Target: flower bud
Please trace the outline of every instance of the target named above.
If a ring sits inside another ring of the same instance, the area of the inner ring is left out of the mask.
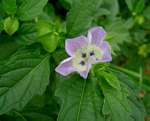
[[[53,25],[52,24],[47,22],[48,21],[39,20],[36,25],[37,29],[37,36],[39,37],[47,34],[53,31]]]
[[[4,29],[7,34],[11,36],[18,30],[19,26],[19,22],[17,18],[13,17],[9,17],[5,19],[4,22]]]
[[[144,22],[144,17],[141,15],[137,15],[135,18],[135,22],[139,24],[140,25],[142,25]]]
[[[59,36],[56,32],[51,32],[53,33],[49,33],[40,37],[39,38],[39,42],[41,43],[45,50],[51,53],[52,52],[55,50],[58,44]]]

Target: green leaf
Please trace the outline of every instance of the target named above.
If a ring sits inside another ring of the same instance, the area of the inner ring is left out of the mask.
[[[110,118],[111,120],[112,121],[134,121],[130,116],[131,114],[130,109],[130,105],[128,103],[128,99],[127,101],[126,95],[121,92],[117,90],[115,90],[106,83],[105,80],[100,80],[101,82],[101,88],[102,88],[105,99],[105,101],[103,107],[103,114]]]
[[[145,5],[145,1],[143,0],[137,0],[139,1],[133,0],[125,0],[126,3],[130,11],[134,13],[131,14],[135,15],[133,14],[141,13],[143,10]]]
[[[134,83],[133,82],[133,78],[131,81],[131,78],[123,73],[115,70],[113,70],[113,74],[115,74],[118,78],[118,79],[122,81],[121,87],[122,87],[124,93],[128,92],[126,93],[128,93],[127,96],[129,104],[131,108],[131,116],[134,120],[135,121],[144,121],[144,118],[146,114],[145,108],[142,102],[137,95],[139,92],[138,86]]]
[[[138,0],[138,2],[137,2],[135,7],[134,10],[135,13],[141,13],[143,10],[145,6],[145,1],[143,0]]]
[[[52,121],[54,120],[50,117],[44,114],[33,112],[27,112],[29,113],[24,113],[24,115],[28,120],[29,121]]]
[[[104,119],[102,116],[101,111],[103,100],[96,92],[96,90],[92,84],[92,81],[90,80],[85,80],[80,77],[76,75],[73,76],[63,77],[60,78],[61,83],[58,87],[56,92],[56,96],[58,96],[61,100],[62,101],[61,105],[61,109],[59,113],[57,121],[103,121]]]
[[[19,46],[16,42],[12,40],[12,38],[7,37],[9,36],[1,36],[0,39],[0,60],[5,60],[6,59],[19,48]]]
[[[0,66],[1,70],[0,68],[0,114],[6,113],[9,111],[13,109],[20,110],[25,106],[32,97],[39,94],[40,95],[44,92],[49,82],[49,76],[50,72],[49,67],[49,56],[40,54],[39,50],[35,49],[37,48],[29,49],[23,49],[19,50],[15,53],[6,61],[5,62],[3,66]]]
[[[2,31],[4,27],[3,28],[4,24],[3,26],[3,20],[0,19],[0,33]]]
[[[81,0],[77,2],[74,2],[74,4],[72,4],[72,7],[69,12],[67,18],[67,31],[69,36],[75,36],[80,34],[87,30],[91,25],[92,20],[94,19],[93,16],[94,18],[94,13],[96,12],[99,7],[101,3],[101,0]]]
[[[2,4],[4,11],[8,14],[15,14],[17,9],[16,0],[2,0]]]
[[[150,5],[149,7],[148,5],[144,11],[144,16],[148,19],[150,20],[150,13],[149,15],[150,11]]]
[[[125,0],[126,3],[130,11],[132,11],[134,7],[135,0]]]
[[[25,21],[32,20],[33,19],[42,13],[44,7],[48,1],[49,0],[25,0],[23,1],[22,2],[22,3],[19,7],[18,11],[17,15],[18,14],[20,20]]]
[[[104,0],[102,6],[104,8],[108,10],[108,12],[109,10],[111,14],[108,14],[108,16],[111,20],[112,19],[119,13],[119,7],[118,0]]]
[[[19,44],[24,45],[30,45],[36,42],[37,42],[37,35],[36,24],[31,22],[27,22],[29,23],[23,23],[17,32],[17,36],[15,36],[15,39]]]
[[[113,87],[118,90],[121,90],[120,83],[116,76],[109,72],[109,73],[104,71],[100,71],[99,74],[104,77],[109,84]]]
[[[119,19],[116,19],[112,21],[105,26],[107,27],[105,27],[107,32],[108,32],[106,37],[106,41],[107,39],[110,43],[112,47],[112,49],[116,51],[120,51],[121,49],[120,50],[120,45],[125,43],[126,42],[130,42],[131,40],[131,38],[127,28],[125,25],[123,20]]]

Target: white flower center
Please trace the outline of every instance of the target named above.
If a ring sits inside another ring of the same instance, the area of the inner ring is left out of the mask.
[[[77,50],[72,61],[72,64],[75,69],[80,72],[88,70],[87,69],[88,64],[93,64],[97,62],[98,60],[102,58],[103,54],[103,52],[101,48],[95,45],[86,45],[88,46],[83,46],[83,47]]]

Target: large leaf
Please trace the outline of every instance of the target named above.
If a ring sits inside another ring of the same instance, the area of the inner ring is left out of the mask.
[[[103,101],[103,98],[102,98],[96,94],[96,90],[92,84],[93,83],[89,80],[84,80],[79,77],[80,76],[75,75],[75,76],[66,77],[66,78],[61,77],[61,84],[58,88],[56,92],[56,96],[58,96],[62,101],[61,108],[60,112],[58,116],[58,121],[102,121],[104,120],[101,114],[102,105]]]
[[[105,99],[104,105],[103,108],[103,114],[107,116],[107,117],[111,119],[111,121],[133,121],[131,117],[130,118],[131,113],[130,111],[130,107],[128,103],[128,101],[124,94],[122,92],[118,91],[117,91],[111,87],[103,80],[102,82],[101,80],[101,87],[103,91]]]
[[[48,1],[49,0],[25,0],[21,2],[23,3],[19,6],[18,13],[19,18],[24,21],[28,20],[32,20],[33,19],[42,13],[44,7]]]
[[[23,108],[30,99],[35,95],[40,94],[38,95],[42,94],[48,84],[49,80],[49,72],[50,74],[49,65],[49,56],[47,55],[41,55],[37,49],[31,49],[27,48],[29,49],[23,49],[18,51],[14,54],[6,61],[5,62],[3,66],[0,66],[0,114],[6,113],[7,112],[13,109],[19,110]]]
[[[121,72],[114,70],[113,69],[113,73],[118,77],[118,79],[122,81],[121,85],[122,87],[123,89],[124,87],[124,93],[126,89],[128,92],[128,101],[131,108],[131,116],[134,120],[135,121],[144,121],[144,117],[146,116],[146,112],[143,104],[141,100],[137,97],[139,90],[137,85],[133,83],[133,82],[130,77],[126,75]]]
[[[74,2],[74,4],[72,4],[72,7],[67,17],[67,27],[68,35],[71,36],[75,36],[82,33],[89,28],[93,19],[94,15],[94,14],[97,10],[99,7],[101,3],[101,0],[82,0]]]

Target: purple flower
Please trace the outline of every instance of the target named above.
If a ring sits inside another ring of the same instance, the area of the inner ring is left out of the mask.
[[[112,60],[109,44],[105,41],[104,40],[106,33],[102,27],[92,27],[88,32],[88,33],[87,37],[83,36],[75,37],[77,38],[67,39],[65,43],[65,47],[66,51],[70,57],[64,60],[56,67],[55,71],[65,76],[73,72],[77,72],[80,73],[80,77],[81,76],[85,79],[87,78],[89,71],[93,63],[94,64],[100,62],[108,62]]]

